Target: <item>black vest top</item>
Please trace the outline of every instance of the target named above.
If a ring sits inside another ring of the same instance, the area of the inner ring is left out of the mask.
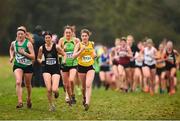
[[[56,53],[58,53],[56,49],[56,44],[53,44],[52,48],[50,49],[52,50],[47,50],[44,44],[43,47],[43,51],[45,59],[45,63],[44,61],[45,65],[45,66],[50,67],[48,66],[52,67],[53,65],[53,67],[57,66],[58,68],[58,54]]]

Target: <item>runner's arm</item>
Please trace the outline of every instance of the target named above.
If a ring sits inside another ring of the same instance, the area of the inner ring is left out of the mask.
[[[133,57],[133,55],[130,47],[128,47],[128,50],[127,57],[131,57],[129,58]]]
[[[85,46],[80,49],[80,43],[78,43],[75,47],[73,55],[73,58],[77,58],[81,52],[85,49]]]
[[[110,65],[113,65],[113,58],[115,55],[115,48],[112,48],[112,49],[109,55],[110,59],[109,58],[110,63],[109,61]]]
[[[14,40],[11,44],[9,49],[10,59],[9,60],[11,64],[14,58],[14,52],[15,54],[14,47]]]
[[[154,53],[152,57],[152,58],[156,59],[156,56],[157,50],[154,46]]]
[[[173,50],[176,56],[180,56],[179,52],[178,51],[174,49],[175,50]]]
[[[39,63],[42,63],[42,54],[43,56],[42,49],[42,45],[39,49],[38,53],[37,60]]]
[[[28,46],[29,53],[28,53],[24,51],[23,54],[23,55],[32,60],[35,60],[35,55],[33,46],[31,42],[28,42],[27,48]]]
[[[95,51],[94,49],[93,54],[93,55],[94,60],[97,56],[96,52]]]
[[[75,38],[75,42],[77,45],[80,41],[80,39],[79,38]]]
[[[61,49],[64,49],[63,40],[63,38],[60,38],[58,44]]]
[[[59,54],[63,56],[63,60],[65,64],[66,57],[66,53],[57,45],[56,44],[56,48],[58,52],[58,54]]]
[[[180,57],[180,55],[178,51],[174,49],[173,51],[174,51],[176,57],[176,61],[177,69],[179,69]]]

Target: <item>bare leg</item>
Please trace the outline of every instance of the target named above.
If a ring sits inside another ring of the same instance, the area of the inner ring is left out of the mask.
[[[69,73],[69,79],[71,86],[71,94],[74,95],[74,88],[76,73],[77,75],[77,70],[75,69],[71,69]]]
[[[83,106],[86,102],[86,74],[84,73],[78,73],[78,76],[79,78],[82,83],[82,87],[83,101]]]
[[[92,83],[94,79],[95,73],[95,71],[93,70],[89,70],[86,75],[86,104],[88,104],[89,106],[91,94],[92,90]]]
[[[47,91],[47,98],[48,96],[49,105],[52,105],[52,92],[51,79],[51,74],[47,73],[43,73],[43,76],[46,87]]]
[[[28,95],[27,96],[27,100],[31,100],[31,92],[32,88],[31,83],[32,77],[32,73],[26,73],[24,74],[25,80],[25,85],[27,89],[27,93]]]
[[[14,72],[14,73],[16,80],[16,93],[18,97],[18,103],[22,103],[22,89],[21,84],[22,86],[23,71],[22,69],[16,69]]]
[[[52,92],[54,93],[58,93],[59,83],[60,75],[58,74],[53,74],[52,77]]]
[[[71,94],[72,96],[71,90],[71,86],[69,80],[69,72],[63,72],[62,77],[65,89],[71,101]]]

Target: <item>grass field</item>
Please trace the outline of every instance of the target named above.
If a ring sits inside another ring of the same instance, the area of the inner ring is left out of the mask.
[[[95,89],[93,90],[91,103],[89,111],[85,112],[83,107],[81,104],[81,96],[77,96],[77,104],[70,107],[65,103],[64,98],[64,92],[60,87],[60,97],[57,101],[57,112],[48,112],[48,105],[45,88],[33,88],[32,93],[32,99],[33,105],[32,109],[28,109],[24,105],[23,109],[17,110],[15,107],[17,103],[17,98],[15,92],[15,80],[12,72],[12,68],[8,61],[8,57],[0,57],[0,119],[12,119],[16,120],[23,119],[29,120],[38,119],[44,119],[48,120],[59,119],[84,119],[84,120],[88,119],[92,120],[101,119],[156,119],[180,119],[180,86],[178,86],[178,91],[175,95],[171,96],[167,94],[162,95],[158,94],[151,96],[149,94],[141,93],[130,93],[126,94],[109,90],[105,92],[103,88],[99,89]],[[25,102],[26,96],[25,98],[26,92],[25,90],[23,98]]]

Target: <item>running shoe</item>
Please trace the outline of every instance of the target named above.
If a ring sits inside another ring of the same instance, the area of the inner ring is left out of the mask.
[[[68,103],[71,108],[72,104],[72,100],[70,100],[66,102]]]
[[[86,104],[84,105],[85,111],[88,111],[89,107],[89,106],[90,105]]]
[[[150,90],[150,95],[153,96],[154,94],[154,92],[151,88]]]
[[[144,92],[147,93],[149,92],[149,87],[147,85],[144,89]]]
[[[56,111],[56,108],[54,104],[52,104],[51,106],[50,104],[49,111],[53,112]]]
[[[169,94],[170,96],[175,94],[176,90],[175,92],[175,89],[171,90],[170,90]]]
[[[59,92],[55,92],[54,94],[54,98],[56,98],[56,100],[59,96]]]
[[[76,102],[75,95],[72,95],[72,101],[71,99],[72,103],[72,104],[76,104]]]
[[[29,110],[32,106],[32,104],[31,99],[27,99],[27,108],[29,108]]]
[[[64,94],[66,95],[65,97],[65,101],[67,104],[70,100],[70,99],[67,92]]]
[[[16,107],[18,109],[23,107],[23,103],[18,103]]]

